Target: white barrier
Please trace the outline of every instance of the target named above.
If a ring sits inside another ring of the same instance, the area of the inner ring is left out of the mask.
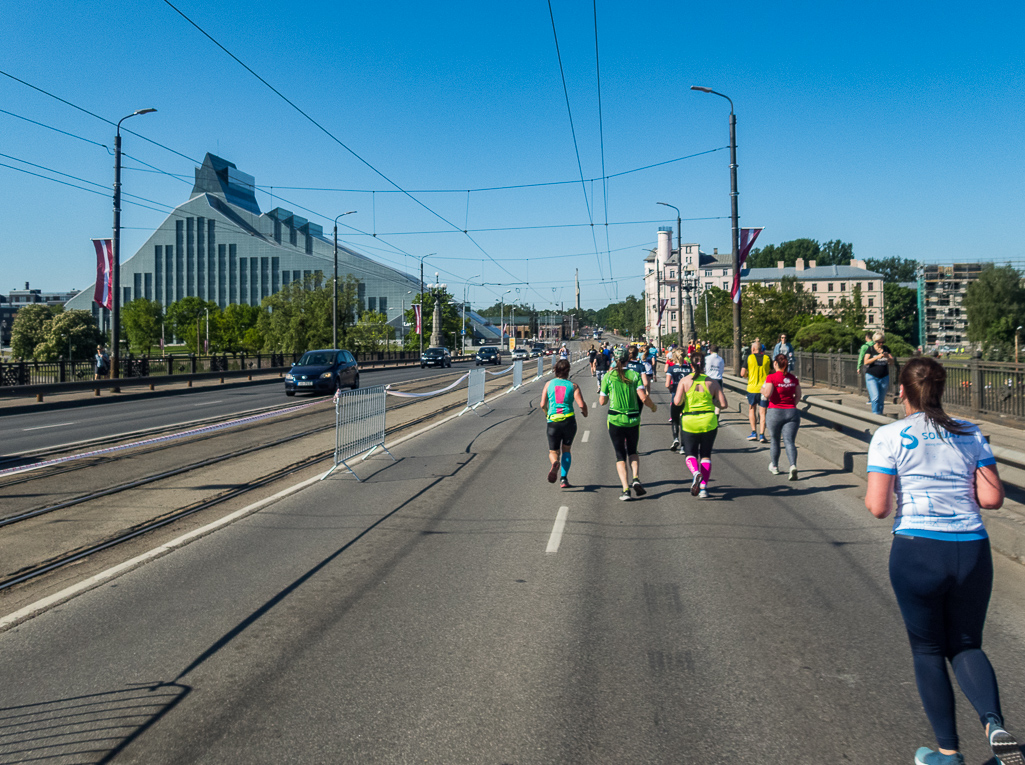
[[[379,448],[389,455],[395,461],[394,457],[385,446],[386,416],[386,393],[384,387],[376,386],[368,388],[336,393],[335,399],[336,413],[336,442],[333,465],[321,479],[327,478],[340,465],[344,467],[359,481],[361,480],[346,462],[361,453],[363,461]]]
[[[458,414],[460,416],[468,411],[474,410],[482,404],[490,409],[492,408],[484,401],[486,376],[484,369],[474,369],[469,372],[468,390],[467,397],[467,406]]]
[[[537,373],[535,377],[532,382],[542,378],[544,375],[544,361],[543,356],[537,356]]]
[[[522,360],[516,360],[513,365],[513,383],[512,390],[517,390],[523,385],[523,364]]]

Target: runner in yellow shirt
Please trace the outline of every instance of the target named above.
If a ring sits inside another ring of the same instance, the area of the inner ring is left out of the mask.
[[[759,339],[755,339],[751,346],[751,352],[747,358],[745,367],[741,369],[741,376],[748,378],[747,395],[749,406],[748,416],[752,431],[746,440],[767,443],[765,435],[765,413],[760,406],[761,389],[768,375],[771,371],[772,363],[769,353],[765,353]]]

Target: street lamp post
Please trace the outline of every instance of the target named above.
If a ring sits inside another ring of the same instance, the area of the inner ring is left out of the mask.
[[[348,211],[337,216],[334,220],[334,260],[332,308],[333,312],[333,325],[332,346],[333,350],[338,348],[337,328],[338,320],[338,287],[337,283],[338,279],[338,220],[346,215],[353,214],[358,211]]]
[[[420,318],[419,346],[421,358],[423,354],[423,333],[424,311],[424,260],[428,257],[435,255],[437,253],[430,253],[420,258],[420,309],[421,307]]]
[[[500,325],[499,324],[500,336],[500,341],[499,345],[501,349],[505,339],[504,334],[504,296],[511,293],[512,289],[504,291],[501,296]]]
[[[120,253],[121,159],[121,144],[120,127],[122,122],[134,116],[155,112],[156,108],[144,108],[136,111],[124,117],[117,123],[115,141],[115,173],[113,189],[113,200],[112,277],[112,313],[111,311],[113,356],[111,372],[111,379],[117,380],[120,375],[120,270]],[[114,391],[120,391],[115,383]]]
[[[691,86],[692,90],[713,94],[725,98],[730,104],[731,108],[729,121],[730,133],[731,208],[732,240],[732,254],[734,283],[740,288],[740,281],[738,207],[736,142],[736,120],[733,102],[728,96],[706,87],[698,86]],[[734,337],[734,373],[739,376],[741,367],[741,307],[738,299],[733,305]]]

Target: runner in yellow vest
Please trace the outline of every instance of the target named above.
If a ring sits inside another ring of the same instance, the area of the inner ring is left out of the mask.
[[[682,379],[678,385],[673,399],[674,409],[682,406],[680,417],[680,426],[683,443],[682,451],[686,456],[686,463],[692,474],[691,494],[700,498],[708,498],[707,488],[711,467],[711,453],[718,430],[718,417],[715,407],[727,409],[727,402],[720,383],[707,377],[704,373],[704,354],[695,351],[691,356],[692,373]]]
[[[772,370],[772,361],[769,354],[765,352],[759,340],[755,339],[751,346],[751,352],[747,358],[745,367],[741,369],[741,375],[748,379],[747,392],[747,398],[749,406],[748,416],[752,431],[746,440],[767,443],[765,435],[765,412],[760,408],[761,389]]]

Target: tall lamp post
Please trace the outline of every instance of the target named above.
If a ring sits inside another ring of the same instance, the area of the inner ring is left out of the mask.
[[[500,332],[500,341],[499,345],[500,349],[503,344],[505,339],[504,334],[504,298],[506,294],[509,294],[513,291],[510,289],[501,294],[501,300],[500,323],[499,328]]]
[[[468,278],[464,283],[464,294],[462,304],[462,325],[461,329],[462,347],[462,355],[466,355],[465,335],[466,307],[469,282],[473,279],[478,278],[483,275],[475,275]]]
[[[419,347],[421,358],[423,354],[423,333],[424,311],[424,260],[428,257],[435,255],[437,253],[430,253],[420,258],[420,303],[421,313],[419,339]]]
[[[706,87],[698,86],[691,86],[692,90],[713,94],[725,98],[730,104],[731,108],[729,120],[730,136],[731,209],[733,278],[739,289],[740,281],[738,209],[736,142],[736,120],[733,102],[728,96]],[[735,301],[733,305],[734,340],[734,374],[739,375],[742,363],[741,356],[741,309],[739,301]]]
[[[111,374],[111,379],[117,380],[120,376],[120,272],[120,234],[121,226],[120,222],[121,188],[121,144],[120,127],[122,122],[134,116],[156,112],[156,108],[144,108],[136,111],[124,117],[117,122],[115,141],[115,173],[113,189],[113,223],[112,256],[113,261],[112,276],[112,334],[113,356]],[[119,390],[115,385],[115,391]]]
[[[334,260],[333,283],[333,294],[332,299],[333,321],[332,349],[338,349],[337,327],[338,323],[338,286],[337,282],[338,278],[338,220],[346,215],[353,214],[358,211],[348,211],[337,216],[334,220]]]

